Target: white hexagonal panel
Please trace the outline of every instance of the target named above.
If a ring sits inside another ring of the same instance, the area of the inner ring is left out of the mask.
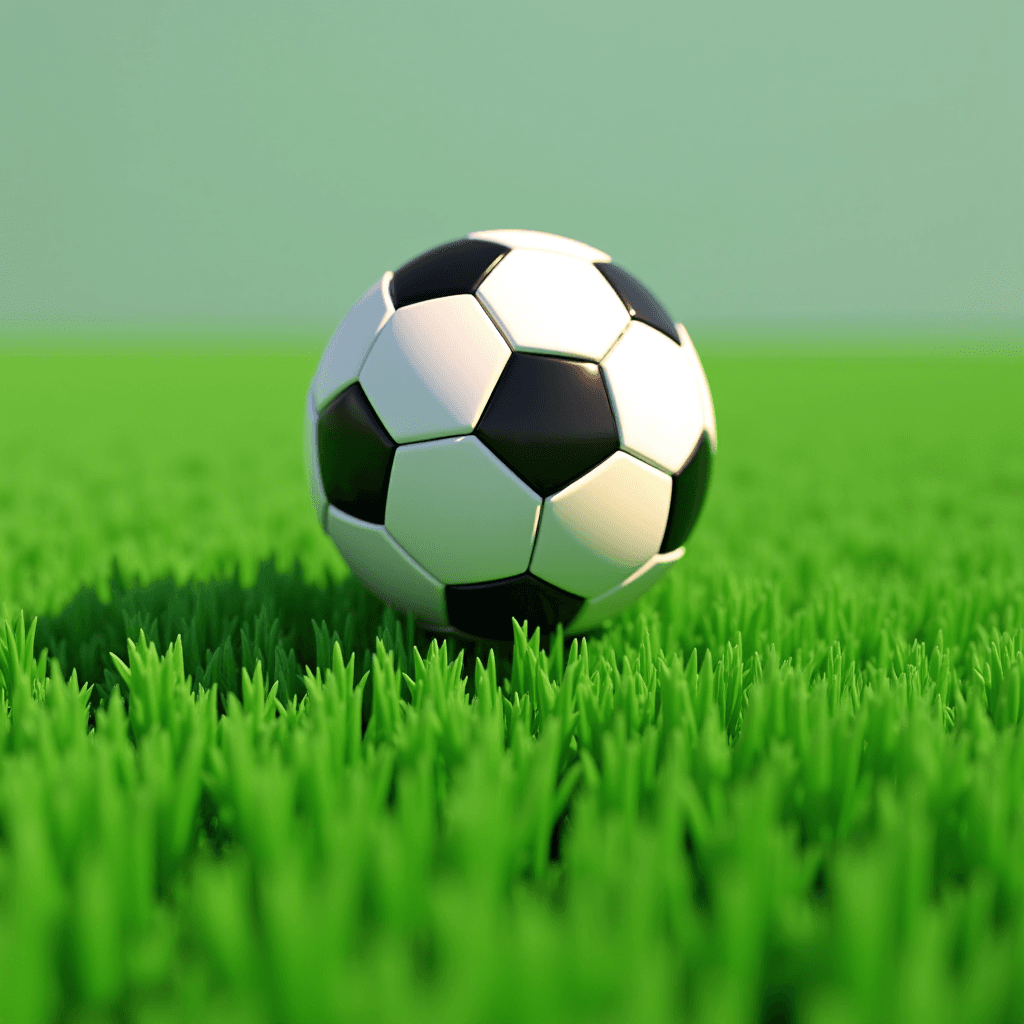
[[[645,460],[653,463],[671,474],[681,469],[700,436],[704,425],[703,404],[691,354],[660,331],[638,321],[632,321],[601,364],[607,382],[609,395],[619,428],[622,447]]]
[[[484,280],[477,294],[514,348],[523,351],[567,356],[598,361],[607,353],[630,320],[627,310],[612,288],[593,264],[563,254],[529,249],[512,249]]]
[[[446,626],[447,622],[443,585],[414,560],[381,525],[368,523],[350,516],[333,507],[328,507],[326,528],[355,577],[384,602],[412,612],[422,621],[432,626]]]
[[[471,433],[510,355],[510,349],[473,295],[455,295],[419,302],[400,308],[385,324],[372,347],[358,376],[369,400],[392,438],[400,443]]]
[[[362,297],[351,309],[335,332],[325,350],[313,379],[311,386],[317,408],[322,410],[329,401],[356,380],[365,358],[380,329],[394,311],[389,291],[392,274],[389,270]]]
[[[317,411],[312,388],[307,396],[303,440],[307,472],[313,505],[321,528],[325,527],[325,518],[328,501],[324,491],[319,467],[316,432]]]
[[[589,262],[610,262],[611,256],[583,242],[562,236],[539,231],[520,229],[499,229],[473,232],[466,237],[493,241],[511,248],[526,248],[559,253]]]
[[[588,473],[545,500],[530,572],[558,587],[585,598],[595,597],[618,585],[659,551],[667,522],[672,485],[669,475],[619,450]]]
[[[529,563],[542,500],[475,437],[465,436],[398,447],[390,477],[384,524],[399,543],[431,573],[445,584],[472,583],[499,579],[524,572]]]
[[[681,547],[672,552],[656,555],[619,585],[597,597],[587,600],[566,628],[566,633],[580,633],[600,625],[606,619],[618,614],[633,603],[665,575],[671,566],[682,557],[685,549]]]
[[[698,354],[685,328],[681,323],[677,323],[676,327],[684,348],[688,350],[695,367],[695,373],[702,399],[705,428],[710,436],[712,451],[717,451],[717,430],[713,402],[708,381]]]

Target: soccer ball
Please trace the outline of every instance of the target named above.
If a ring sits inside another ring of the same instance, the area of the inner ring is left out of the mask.
[[[710,391],[693,343],[645,286],[596,248],[560,236],[525,230],[480,231],[424,253],[375,283],[348,313],[326,348],[308,393],[304,442],[315,513],[357,579],[387,603],[414,614],[428,628],[495,640],[511,637],[513,616],[547,632],[561,622],[570,634],[594,627],[635,600],[678,560],[704,500],[717,439]]]

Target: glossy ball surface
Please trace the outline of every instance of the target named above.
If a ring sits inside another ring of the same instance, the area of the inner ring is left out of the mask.
[[[560,622],[570,634],[592,628],[632,603],[679,558],[704,502],[717,438],[710,389],[692,341],[647,288],[600,250],[570,239],[531,230],[484,231],[434,248],[381,277],[350,310],[324,352],[307,396],[305,441],[307,467],[316,515],[356,577],[388,604],[413,613],[427,627],[491,639],[508,639],[513,616],[547,632]]]

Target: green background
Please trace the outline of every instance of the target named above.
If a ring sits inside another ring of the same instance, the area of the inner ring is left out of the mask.
[[[422,1021],[695,1021],[699,1024],[997,1024],[1024,1020],[1024,477],[1020,398],[1024,351],[979,351],[1022,333],[1024,4],[635,5],[23,4],[0,0],[0,348],[0,465],[0,1023]],[[600,245],[648,282],[694,331],[714,393],[722,443],[706,505],[684,560],[631,608],[588,637],[585,660],[525,643],[427,653],[427,637],[353,581],[313,515],[300,452],[301,401],[328,332],[370,280],[427,246],[479,226],[552,229]],[[935,346],[945,334],[973,352],[907,351],[908,339]],[[817,346],[789,352],[755,346],[803,333]],[[16,346],[56,334],[83,347]],[[895,352],[842,345],[852,339],[888,340]],[[16,623],[22,607],[39,630],[27,638]],[[138,350],[87,348],[115,336]],[[704,343],[747,338],[745,351]]]
[[[600,246],[648,282],[679,317],[696,329],[797,328],[1014,334],[1024,320],[1024,63],[1019,60],[1024,8],[1019,2],[947,2],[628,4],[524,2],[497,4],[210,3],[4,3],[0,10],[0,321],[9,330],[122,326],[136,339],[150,329],[194,327],[323,335],[374,277],[428,246],[476,228],[522,226],[568,234]]]

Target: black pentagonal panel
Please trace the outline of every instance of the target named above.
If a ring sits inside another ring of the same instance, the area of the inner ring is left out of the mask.
[[[539,579],[528,573],[491,582],[466,585],[449,585],[446,589],[447,610],[451,625],[467,634],[492,640],[508,640],[513,638],[512,618],[527,622],[530,631],[537,627],[544,633],[550,632],[559,622],[566,623],[576,615],[583,603],[583,599]]]
[[[693,529],[703,505],[709,480],[712,460],[711,444],[708,435],[704,433],[687,463],[680,471],[674,474],[669,514],[665,535],[660,549],[662,553],[675,550],[683,544]]]
[[[476,435],[524,481],[542,497],[554,493],[604,460],[618,449],[618,430],[598,364],[543,355],[512,353],[475,430]]]
[[[396,445],[381,422],[358,383],[354,383],[334,399],[320,414],[317,424],[317,444],[322,483],[329,503],[340,510],[366,521],[383,524],[388,482]]]
[[[472,294],[497,262],[509,251],[508,247],[490,241],[475,239],[460,239],[431,249],[405,264],[394,274],[391,284],[391,294],[395,308],[424,300],[459,294]]]
[[[613,263],[604,262],[594,264],[612,286],[629,311],[632,318],[647,324],[661,331],[678,343],[680,339],[672,318],[653,294],[637,279],[621,267]]]

